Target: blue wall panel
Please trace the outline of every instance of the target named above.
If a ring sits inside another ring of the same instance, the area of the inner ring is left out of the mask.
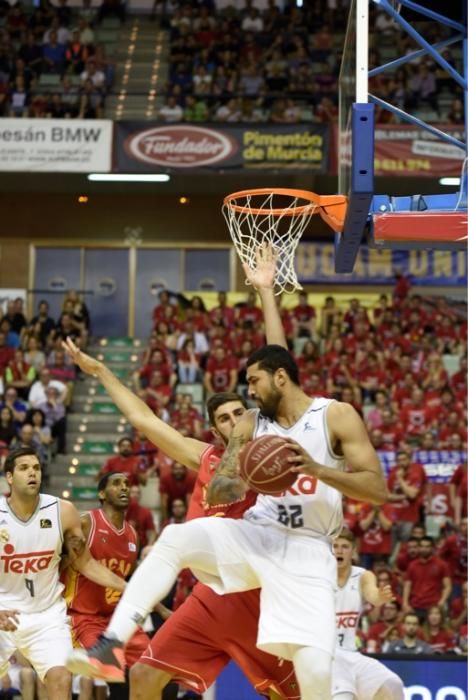
[[[33,297],[34,316],[36,314],[38,302],[43,298],[50,304],[50,316],[56,320],[60,315],[65,291],[80,288],[80,248],[47,248],[37,247],[36,252],[36,262],[34,274],[34,288],[40,290],[47,290],[36,293]],[[88,306],[91,297],[85,296],[84,300]]]
[[[141,337],[148,337],[152,328],[152,312],[158,301],[158,292],[162,287],[175,292],[181,291],[181,269],[182,251],[177,249],[138,249],[137,255],[136,291],[135,296],[135,335]]]
[[[89,306],[91,315],[92,333],[96,335],[125,336],[128,332],[129,265],[128,261],[129,253],[128,249],[86,249],[85,254],[85,289],[92,289],[94,293],[90,301]]]

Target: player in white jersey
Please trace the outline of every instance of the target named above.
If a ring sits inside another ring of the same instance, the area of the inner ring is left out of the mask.
[[[380,606],[394,599],[390,585],[378,589],[375,574],[351,563],[355,552],[355,542],[353,534],[345,528],[334,541],[333,550],[337,560],[338,576],[338,587],[336,597],[336,612],[337,646],[333,667],[333,700],[404,700],[404,688],[401,679],[383,664],[376,660],[365,656],[358,651],[356,633],[361,613],[366,602],[376,606]]]
[[[65,666],[65,660],[72,649],[71,632],[67,622],[65,602],[62,597],[63,586],[59,580],[59,565],[63,550],[68,554],[72,566],[96,583],[121,591],[126,587],[121,579],[92,558],[85,543],[78,512],[73,505],[54,496],[39,493],[41,484],[41,466],[35,451],[29,448],[20,448],[9,453],[4,464],[5,475],[11,492],[9,496],[0,496],[0,604],[2,608],[0,615],[0,678],[7,674],[10,658],[16,648],[27,658],[45,684],[50,700],[68,700],[71,696],[71,676]]]
[[[351,405],[308,397],[298,385],[298,369],[291,355],[282,347],[269,344],[249,357],[246,370],[250,397],[258,403],[261,413],[250,412],[236,424],[218,470],[208,488],[208,500],[214,504],[232,502],[242,497],[246,488],[238,474],[238,455],[241,448],[256,434],[281,431],[290,437],[295,456],[290,458],[290,467],[298,473],[297,481],[287,493],[279,497],[261,496],[243,520],[203,518],[179,525],[168,526],[132,578],[113,616],[105,635],[95,647],[81,656],[83,674],[106,677],[107,666],[111,667],[113,677],[122,656],[122,645],[133,633],[138,623],[170,589],[179,570],[186,567],[192,568],[198,577],[220,594],[261,587],[261,611],[257,644],[261,649],[292,660],[303,700],[331,700],[331,665],[335,644],[334,615],[334,591],[336,584],[336,562],[331,551],[331,539],[341,529],[340,492],[357,499],[378,503],[384,502],[387,495],[385,482],[377,456],[369,440],[364,424]],[[346,473],[341,467],[345,460],[348,466]],[[72,661],[76,669],[77,654]]]

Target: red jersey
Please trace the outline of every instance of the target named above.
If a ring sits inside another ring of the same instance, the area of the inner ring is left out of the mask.
[[[417,487],[419,492],[417,496],[413,499],[406,497],[400,501],[394,502],[391,504],[396,513],[398,521],[409,522],[415,523],[419,521],[419,509],[421,501],[421,494],[427,479],[424,469],[420,464],[411,463],[404,478],[411,486]],[[390,472],[388,479],[388,488],[391,493],[398,494],[404,494],[397,481],[396,474],[399,467],[393,467]]]
[[[443,539],[439,546],[438,552],[438,556],[445,561],[449,568],[451,578],[456,583],[462,583],[467,580],[468,570],[468,541],[461,536],[461,534],[455,533]]]
[[[225,448],[220,448],[214,445],[207,445],[207,447],[200,457],[200,467],[190,501],[188,510],[186,520],[190,520],[199,517],[217,515],[236,519],[241,517],[256,501],[257,494],[252,491],[248,491],[242,500],[226,505],[210,506],[206,501],[206,487],[213,477]]]
[[[425,560],[419,558],[409,564],[404,580],[411,581],[412,585],[410,595],[410,605],[414,608],[421,608],[425,609],[438,604],[441,596],[443,586],[442,582],[444,577],[449,577],[449,570],[447,564],[437,557],[432,556]]]
[[[124,473],[128,478],[131,485],[138,485],[139,483],[138,474],[145,471],[145,467],[144,462],[140,456],[135,456],[123,457],[120,455],[107,459],[101,471],[101,476],[107,473]]]
[[[140,505],[137,500],[131,500],[127,510],[125,518],[135,530],[137,534],[140,548],[144,547],[148,544],[147,533],[150,532],[155,532],[155,527],[153,517],[151,511],[147,508]]]
[[[227,390],[229,386],[231,378],[231,370],[237,370],[238,366],[237,359],[231,356],[232,357],[226,357],[220,361],[213,357],[208,358],[205,371],[211,373],[211,384],[215,392],[222,392]]]
[[[368,554],[370,553],[388,555],[392,553],[392,540],[391,529],[387,531],[382,528],[377,515],[368,529],[359,531],[360,539],[359,552]],[[393,522],[396,522],[395,512],[391,504],[387,503],[381,507],[382,512],[385,517]],[[365,503],[360,513],[360,520],[365,519],[369,514],[373,506]]]
[[[128,577],[134,566],[137,559],[138,544],[136,532],[128,522],[124,522],[122,529],[118,530],[107,518],[102,509],[96,509],[89,512],[91,520],[91,526],[88,538],[88,545],[92,556],[118,576],[124,579]],[[105,588],[93,582],[70,567],[67,571],[67,580],[65,592],[65,598],[70,612],[88,615],[111,616],[122,594],[110,588]]]
[[[411,403],[401,409],[399,418],[406,430],[411,435],[420,435],[426,431],[436,416],[436,412],[426,405],[419,406],[415,406]]]
[[[176,499],[181,499],[185,501],[186,496],[192,493],[196,480],[195,474],[191,470],[187,469],[183,479],[175,479],[171,473],[161,475],[160,479],[159,490],[161,494],[166,494],[168,497],[170,510],[170,504]]]
[[[456,645],[456,639],[454,633],[447,629],[442,629],[436,632],[429,630],[423,636],[424,641],[428,643],[435,652],[442,653],[446,653],[453,650]]]

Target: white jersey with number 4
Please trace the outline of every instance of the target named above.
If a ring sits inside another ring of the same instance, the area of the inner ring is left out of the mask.
[[[357,651],[356,640],[356,633],[357,627],[364,603],[361,593],[361,577],[366,571],[363,567],[352,566],[350,574],[348,579],[343,587],[338,586],[335,598],[336,610],[337,645],[340,649],[350,651]]]
[[[23,613],[38,613],[53,605],[61,596],[63,586],[59,581],[59,565],[63,541],[60,513],[60,500],[52,495],[40,494],[37,509],[27,521],[23,521],[16,516],[10,507],[6,497],[0,495],[0,600],[2,609],[17,609]]]
[[[245,518],[253,522],[273,524],[319,538],[331,538],[339,532],[342,526],[342,498],[340,492],[311,476],[299,474],[295,484],[280,496],[259,495],[255,505],[245,514]],[[339,470],[343,469],[343,458],[333,452],[329,438],[326,419],[327,409],[333,400],[320,397],[313,399],[310,406],[293,426],[286,428],[258,413],[253,437],[258,437],[271,434],[293,439],[303,447],[317,463]]]

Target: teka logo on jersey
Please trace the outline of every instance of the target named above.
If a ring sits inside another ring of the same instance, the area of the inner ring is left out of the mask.
[[[233,154],[237,149],[237,143],[222,132],[216,131],[206,128],[185,125],[183,126],[168,126],[150,129],[138,133],[127,138],[124,145],[125,149],[130,156],[138,160],[146,163],[177,168],[193,168],[211,165],[224,160]]]
[[[38,552],[16,553],[12,544],[5,544],[0,560],[2,567],[0,573],[9,573],[18,574],[37,573],[45,570],[49,567],[54,555],[54,550],[50,550]]]
[[[352,629],[356,628],[359,616],[359,613],[350,611],[350,612],[336,612],[337,625],[337,629]]]

